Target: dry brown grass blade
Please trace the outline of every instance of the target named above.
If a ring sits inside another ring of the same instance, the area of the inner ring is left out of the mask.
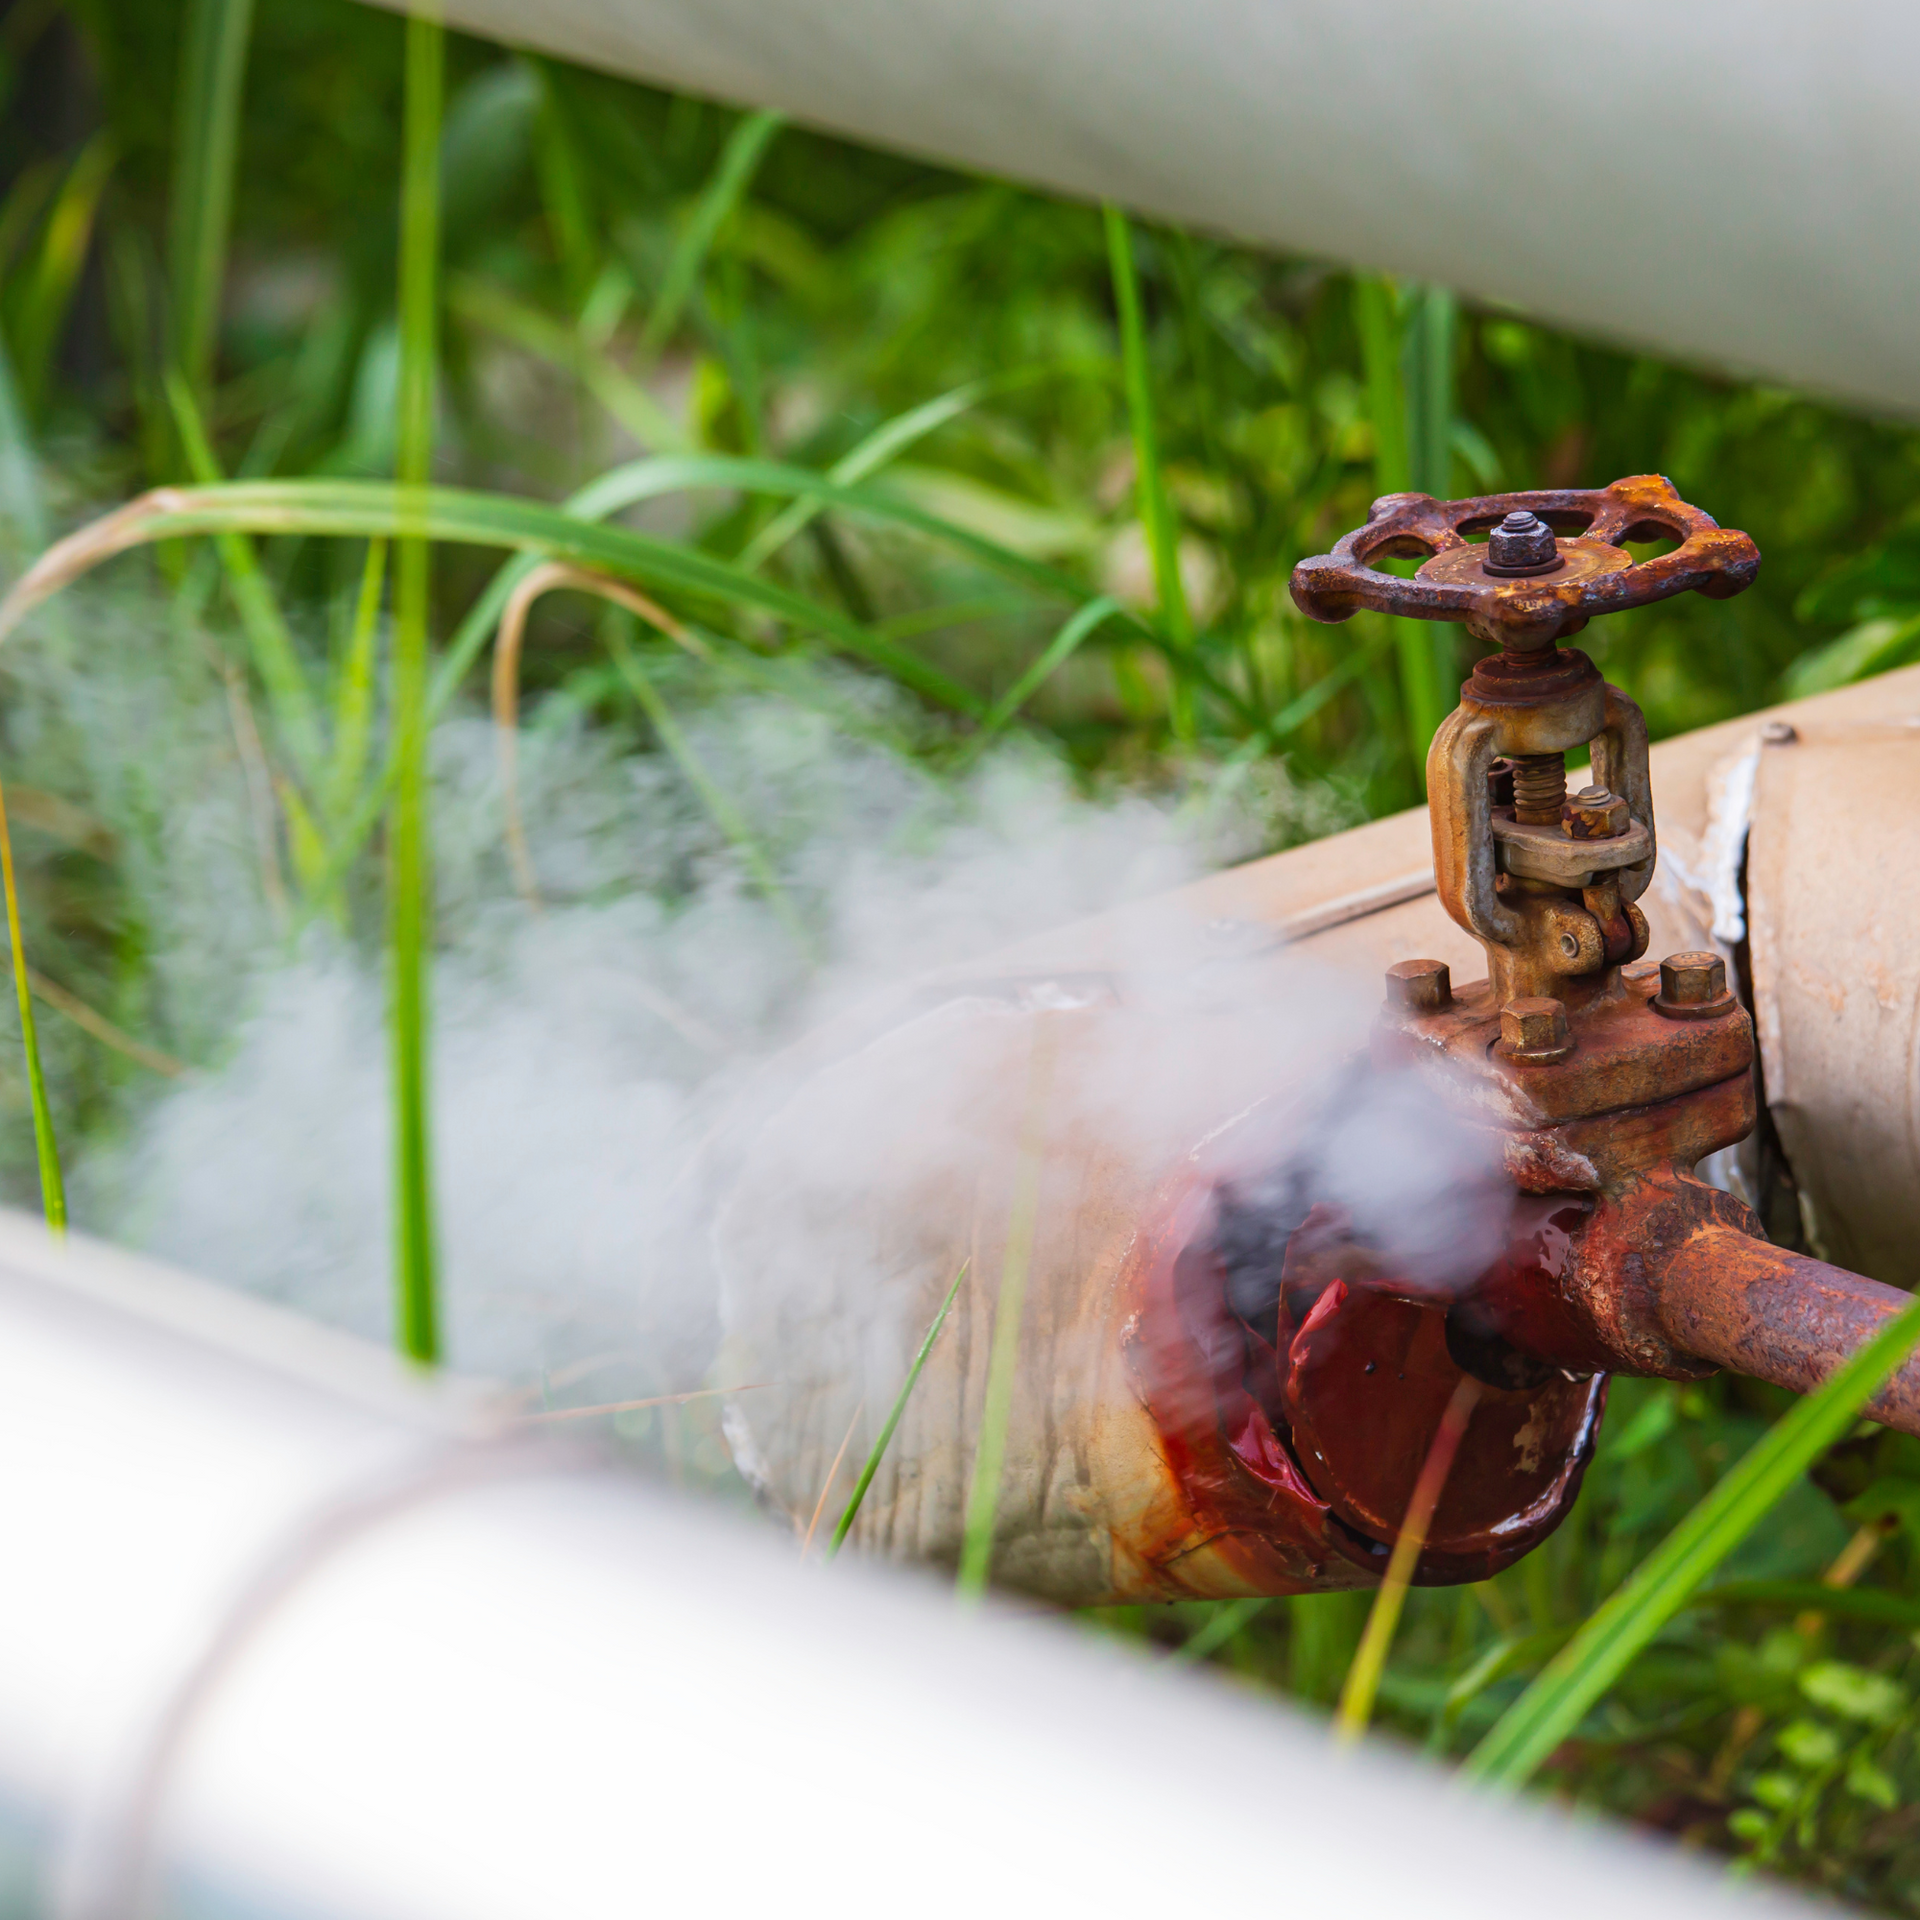
[[[845,1458],[855,1431],[864,1412],[864,1399],[856,1408],[824,1480],[802,1543],[801,1558],[804,1562],[810,1550],[830,1493]]]
[[[1343,1744],[1356,1741],[1365,1730],[1407,1592],[1461,1442],[1483,1390],[1478,1379],[1463,1374],[1449,1400],[1419,1474],[1335,1713],[1335,1735]]]
[[[0,604],[0,641],[8,637],[30,611],[105,560],[143,543],[146,522],[183,509],[186,497],[176,487],[155,488],[50,546],[14,584]]]
[[[682,1404],[701,1399],[760,1390],[772,1384],[762,1382],[724,1388],[712,1388],[583,1407],[545,1410],[519,1416],[527,1424],[547,1423],[614,1414],[641,1409]]]
[[[178,1077],[192,1072],[187,1063],[135,1039],[62,985],[29,967],[28,980],[33,994],[102,1044],[154,1072],[167,1077]]]
[[[527,619],[533,603],[551,590],[572,589],[600,596],[630,610],[681,646],[697,654],[702,651],[679,621],[640,591],[607,576],[555,562],[537,565],[517,584],[501,612],[494,650],[491,691],[498,763],[502,786],[505,840],[517,890],[532,910],[539,912],[542,905],[526,839],[517,786],[517,738],[519,675]]]

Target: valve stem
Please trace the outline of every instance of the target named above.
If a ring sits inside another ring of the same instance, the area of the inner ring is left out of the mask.
[[[1535,825],[1559,825],[1566,794],[1565,760],[1563,752],[1512,756],[1512,769],[1515,815],[1517,822]]]

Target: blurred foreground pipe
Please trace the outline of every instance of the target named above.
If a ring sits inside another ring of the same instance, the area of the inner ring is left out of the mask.
[[[781,108],[812,124],[877,144],[1345,263],[1423,277],[1558,323],[1910,413],[1920,409],[1920,341],[1907,318],[1920,302],[1920,123],[1910,106],[1920,75],[1920,14],[1891,0],[1834,0],[1816,9],[1777,0],[1616,0],[1603,21],[1489,0],[1438,6],[1346,0],[813,0],[450,0],[446,18],[469,31],[729,101]]]
[[[72,1920],[206,1920],[297,1913],[309,1920],[536,1920],[661,1910],[753,1919],[813,1907],[858,1916],[1178,1911],[1194,1900],[1270,1902],[1274,1823],[1314,1838],[1287,1856],[1287,1894],[1305,1909],[1472,1920],[1528,1920],[1548,1883],[1566,1920],[1742,1920],[1823,1911],[1629,1836],[1488,1800],[1382,1753],[1331,1761],[1323,1727],[1190,1675],[1178,1681],[1064,1626],[956,1613],[948,1594],[871,1568],[806,1569],[765,1530],[550,1452],[522,1451],[471,1391],[410,1381],[382,1354],[81,1240],[58,1249],[19,1215],[0,1216],[0,1538],[0,1880],[7,1912]]]

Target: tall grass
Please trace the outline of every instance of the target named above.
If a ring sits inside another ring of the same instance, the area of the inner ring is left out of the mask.
[[[1044,1160],[1055,1041],[1052,1019],[1042,1014],[1036,1020],[995,1308],[987,1377],[967,1495],[956,1589],[963,1603],[976,1600],[985,1592],[991,1568],[999,1497],[1038,1214]]]
[[[438,20],[416,11],[408,16],[399,293],[401,355],[396,466],[401,527],[396,547],[392,707],[396,773],[388,827],[390,1042],[392,1052],[396,1318],[397,1344],[420,1363],[434,1363],[440,1352],[430,1120],[429,981],[432,906],[429,834],[429,635],[431,550],[422,493],[432,478],[437,362],[440,148],[444,78],[444,31]]]
[[[1109,204],[1103,213],[1115,302],[1119,318],[1125,387],[1131,427],[1137,501],[1151,560],[1162,623],[1173,646],[1187,653],[1194,646],[1194,626],[1180,565],[1179,532],[1163,473],[1143,312],[1130,223],[1123,212]],[[1192,741],[1195,723],[1191,689],[1177,679],[1170,694],[1170,719],[1176,739]]]
[[[254,0],[187,0],[181,37],[173,172],[168,198],[170,359],[197,404],[204,406],[212,384],[240,139],[241,105]]]
[[[64,1233],[67,1221],[66,1197],[39,1047],[32,1000],[32,984],[24,949],[11,836],[5,809],[4,793],[0,791],[0,880],[3,884],[10,955],[20,1022],[44,1218],[56,1236]]]
[[[935,1344],[947,1320],[972,1262],[963,1259],[916,1353],[896,1397],[866,1459],[849,1498],[840,1515],[825,1556],[832,1559],[846,1540]]]

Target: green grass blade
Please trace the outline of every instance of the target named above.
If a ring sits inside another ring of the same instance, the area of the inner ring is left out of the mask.
[[[38,553],[47,543],[49,528],[36,450],[19,394],[4,339],[0,337],[0,517],[16,530],[27,553]]]
[[[673,334],[691,300],[708,255],[725,225],[745,195],[773,139],[784,124],[783,115],[766,110],[746,115],[731,131],[710,180],[702,192],[675,247],[638,344],[642,361],[654,356]]]
[[[874,637],[868,629],[793,591],[699,550],[624,529],[587,522],[558,508],[520,498],[439,487],[404,493],[382,483],[354,481],[232,482],[221,488],[164,490],[115,515],[110,539],[101,522],[91,532],[86,565],[145,541],[229,530],[362,537],[391,536],[405,528],[440,542],[508,547],[630,578],[656,588],[684,591],[768,612],[878,665],[926,697],[977,719],[984,703],[943,673]],[[53,549],[0,605],[0,636],[47,593],[66,583],[74,541]],[[771,468],[769,490],[799,492],[820,482],[804,470]],[[761,469],[769,463],[704,460],[661,461],[649,465]]]
[[[1892,1318],[1814,1391],[1791,1408],[1719,1482],[1614,1595],[1606,1601],[1474,1749],[1464,1765],[1471,1775],[1511,1789],[1524,1784],[1645,1647],[1826,1449],[1845,1434],[1863,1406],[1920,1341],[1919,1298]]]
[[[1354,321],[1360,340],[1367,407],[1375,442],[1375,488],[1379,496],[1407,491],[1412,487],[1406,390],[1403,375],[1404,333],[1394,288],[1384,279],[1362,275],[1353,282]],[[1435,667],[1432,638],[1424,622],[1394,619],[1390,624],[1397,655],[1408,748],[1416,771],[1423,770],[1428,745],[1451,703],[1443,697]]]
[[[423,1365],[437,1361],[440,1347],[431,1166],[428,1004],[431,927],[431,879],[428,805],[430,531],[424,493],[431,474],[437,357],[437,278],[439,243],[439,156],[444,84],[444,31],[438,21],[415,11],[407,20],[399,310],[401,355],[396,466],[402,495],[396,565],[393,707],[396,771],[389,827],[389,940],[394,1121],[397,1345]]]
[[[1454,367],[1457,338],[1457,304],[1450,290],[1430,285],[1417,288],[1411,295],[1403,356],[1409,485],[1443,500],[1451,497],[1455,442]],[[1456,628],[1448,622],[1423,622],[1420,629],[1428,655],[1428,683],[1440,717],[1444,719],[1460,677]]]
[[[311,689],[281,611],[246,535],[230,531],[215,536],[230,594],[282,735],[302,766],[312,770],[320,764],[322,745]],[[219,486],[224,479],[209,440],[193,393],[178,369],[169,369],[163,377],[178,436],[190,471],[202,486]]]
[[[64,1234],[67,1221],[66,1201],[57,1148],[38,1045],[29,971],[25,957],[10,836],[3,797],[0,793],[0,879],[3,883],[9,945],[21,1026],[44,1215],[49,1229],[56,1235]]]
[[[458,317],[522,348],[578,379],[601,407],[642,444],[663,450],[681,450],[693,444],[683,427],[670,416],[644,384],[625,372],[578,328],[562,324],[501,289],[472,275],[461,275],[449,286],[449,306]]]
[[[838,484],[853,484],[868,477],[900,453],[977,404],[989,383],[975,380],[883,422],[828,470],[828,478]],[[759,531],[740,554],[739,565],[754,571],[805,527],[823,508],[823,502],[809,496],[794,500]]]
[[[628,687],[645,712],[659,738],[742,861],[754,883],[805,954],[817,958],[817,944],[797,912],[765,850],[746,819],[700,759],[675,716],[643,668],[627,637],[616,623],[608,628],[606,638],[609,652]]]
[[[1179,536],[1162,471],[1140,292],[1129,222],[1120,210],[1108,204],[1104,212],[1111,275],[1120,324],[1124,375],[1137,473],[1136,493],[1152,561],[1161,620],[1170,639],[1181,652],[1191,652],[1195,634],[1179,566]],[[1190,740],[1194,729],[1190,691],[1176,679],[1170,717],[1176,737]]]
[[[985,716],[966,757],[976,756],[1011,719],[1040,686],[1077,651],[1080,645],[1108,620],[1124,613],[1118,602],[1103,595],[1080,607],[1062,626],[1046,648],[1008,688]]]
[[[13,317],[16,376],[29,411],[37,411],[45,398],[56,348],[88,257],[100,200],[115,160],[109,134],[97,134],[81,151],[46,216],[37,257],[24,282]]]
[[[364,770],[370,738],[375,689],[378,628],[384,584],[387,542],[379,538],[369,541],[349,639],[341,665],[334,699],[333,746],[324,795],[330,818],[345,819]]]
[[[935,1343],[945,1323],[970,1266],[970,1260],[963,1260],[947,1293],[929,1327],[835,1527],[824,1558],[833,1559],[849,1533]]]
[[[1301,727],[1349,684],[1361,677],[1390,643],[1389,637],[1382,637],[1367,645],[1355,648],[1337,665],[1312,683],[1267,723],[1263,731],[1268,742],[1276,743]]]
[[[964,1604],[983,1595],[990,1575],[998,1502],[1014,1389],[1022,1321],[1036,1227],[1045,1138],[1046,1106],[1051,1076],[1053,1035],[1044,1018],[1035,1027],[1029,1069],[1025,1119],[1018,1151],[979,1433],[969,1484],[956,1588]]]
[[[1256,1597],[1218,1603],[1210,1620],[1168,1656],[1168,1664],[1189,1664],[1204,1661],[1230,1640],[1255,1617],[1272,1604],[1268,1598]]]
[[[1696,1593],[1688,1603],[1691,1608],[1763,1607],[1797,1613],[1818,1612],[1899,1627],[1909,1631],[1920,1629],[1920,1600],[1879,1588],[1830,1586],[1818,1581],[1756,1581],[1730,1582]]]
[[[213,372],[240,137],[240,113],[254,0],[188,0],[182,38],[174,154],[168,209],[170,305],[170,359],[198,401],[207,398]]]

